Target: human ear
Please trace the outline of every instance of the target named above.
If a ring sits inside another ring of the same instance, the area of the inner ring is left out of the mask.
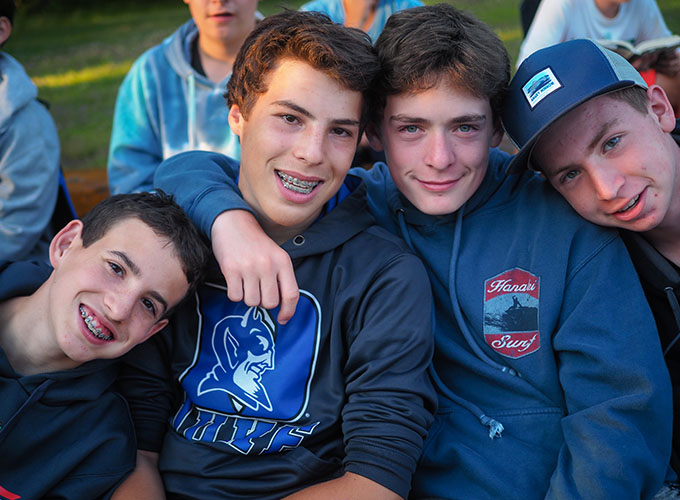
[[[140,343],[145,341],[152,336],[161,330],[167,325],[169,321],[167,318],[163,318],[156,323],[151,327],[147,333],[140,342]]]
[[[653,85],[648,88],[647,93],[649,101],[649,106],[653,115],[656,116],[663,131],[669,133],[674,130],[676,123],[675,114],[672,106],[664,90],[658,85]]]
[[[2,46],[6,40],[10,37],[12,29],[12,25],[9,19],[5,16],[0,16],[0,46]]]
[[[81,243],[80,239],[83,225],[81,221],[77,219],[75,219],[70,222],[55,235],[50,244],[49,249],[49,259],[52,266],[56,269],[70,249],[75,244]]]
[[[240,138],[241,136],[243,124],[245,120],[244,116],[241,112],[240,108],[237,104],[233,104],[230,108],[228,115],[228,120],[231,130],[235,134]]]
[[[384,147],[380,134],[380,132],[377,126],[371,122],[366,125],[365,133],[371,148],[376,151],[383,151]]]

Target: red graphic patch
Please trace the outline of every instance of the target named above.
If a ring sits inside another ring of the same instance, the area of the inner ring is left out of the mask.
[[[485,281],[484,314],[484,321],[483,330],[486,343],[501,355],[515,359],[522,357],[537,351],[540,347],[540,336],[538,325],[540,278],[527,271],[517,268],[513,268]]]

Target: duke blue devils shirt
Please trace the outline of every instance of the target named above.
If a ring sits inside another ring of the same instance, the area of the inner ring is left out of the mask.
[[[374,226],[366,207],[363,186],[359,188],[303,233],[282,245],[292,257],[301,295],[294,317],[284,326],[275,321],[278,309],[269,311],[229,301],[218,269],[172,321],[173,326],[129,355],[121,382],[132,407],[140,449],[161,451],[159,466],[170,498],[280,498],[302,488],[352,472],[365,476],[406,497],[436,402],[427,372],[432,353],[431,293],[424,266],[406,248],[403,242]],[[205,154],[197,154],[197,161],[206,162]],[[207,155],[219,164],[221,156]]]

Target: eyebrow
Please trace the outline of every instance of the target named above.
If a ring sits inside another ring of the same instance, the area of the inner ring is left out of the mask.
[[[609,130],[614,125],[615,125],[618,120],[616,118],[604,123],[597,132],[591,142],[588,146],[588,151],[593,151],[594,149],[604,136]]]
[[[595,149],[602,139],[618,121],[616,118],[602,124],[593,137],[593,138],[587,147],[587,152],[590,153]],[[550,169],[541,168],[545,175],[552,177],[556,177],[565,171],[569,171],[580,166],[577,164],[571,163],[558,168]]]
[[[125,252],[115,250],[111,250],[111,253],[119,257],[135,276],[139,276],[141,272],[140,268],[129,257]],[[149,293],[154,299],[160,303],[163,309],[162,313],[166,312],[168,308],[167,302],[164,299],[158,292],[152,290]]]
[[[304,108],[298,105],[291,101],[287,100],[280,100],[278,101],[274,101],[273,104],[290,108],[290,109],[299,113],[309,118],[315,119],[314,115]],[[332,120],[331,122],[339,125],[354,126],[359,126],[360,122],[356,120],[348,118],[341,118]]]
[[[451,125],[474,122],[482,122],[486,121],[487,117],[485,114],[472,114],[468,115],[464,115],[455,117],[446,122]],[[414,117],[403,114],[390,115],[389,122],[401,122],[418,124],[429,123],[430,120],[418,117]]]

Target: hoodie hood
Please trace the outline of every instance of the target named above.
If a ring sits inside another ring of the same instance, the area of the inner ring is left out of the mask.
[[[163,47],[163,51],[171,67],[181,78],[185,79],[192,75],[196,77],[202,77],[191,67],[191,47],[198,35],[198,30],[194,21],[190,19],[182,25],[171,35],[162,42]]]
[[[28,76],[23,67],[11,56],[4,52],[0,51],[0,132],[7,126],[12,116],[18,111],[37,98],[37,88]]]

